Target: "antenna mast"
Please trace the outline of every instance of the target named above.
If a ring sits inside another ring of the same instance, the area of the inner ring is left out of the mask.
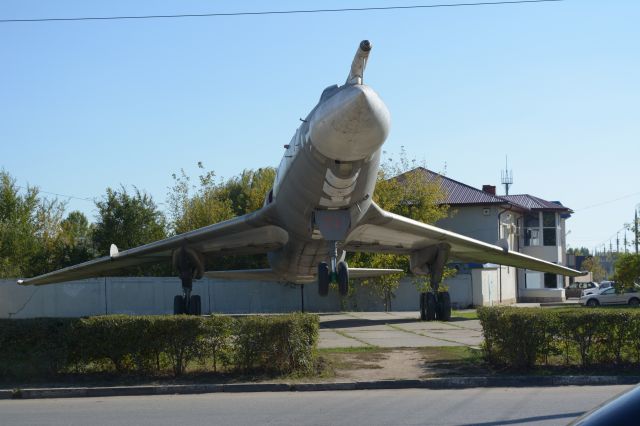
[[[505,170],[501,170],[501,182],[505,187],[505,195],[509,195],[509,186],[513,184],[513,171],[508,169],[508,158],[509,157],[505,156]]]

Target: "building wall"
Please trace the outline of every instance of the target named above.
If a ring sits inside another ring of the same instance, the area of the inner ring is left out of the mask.
[[[452,207],[449,216],[437,222],[436,226],[480,240],[488,243],[495,244],[498,239],[498,213],[502,210],[495,206],[466,206],[462,207]]]
[[[14,280],[0,280],[0,318],[69,317],[76,317],[115,314],[155,315],[173,313],[173,297],[182,292],[179,279],[171,277],[112,277],[91,279],[43,286],[18,286]],[[203,313],[224,313],[229,314],[294,312],[303,310],[311,312],[366,311],[385,311],[383,300],[368,287],[356,285],[354,297],[341,298],[334,290],[326,297],[319,297],[316,284],[299,285],[268,282],[237,281],[233,282],[206,278],[194,282],[193,293],[201,296]],[[419,295],[411,277],[404,277],[391,301],[390,311],[419,311]],[[473,303],[473,292],[470,273],[463,273],[445,282],[451,295],[454,308],[465,308]]]

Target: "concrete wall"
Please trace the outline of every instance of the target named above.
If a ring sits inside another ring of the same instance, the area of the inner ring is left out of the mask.
[[[520,294],[520,301],[523,302],[549,303],[553,303],[562,302],[565,300],[565,290],[560,288],[528,288],[526,289],[521,289]]]
[[[173,313],[173,297],[181,293],[180,279],[171,277],[108,277],[41,286],[19,286],[12,280],[0,280],[0,318],[67,317],[74,317],[111,314],[141,314],[152,315]],[[340,298],[336,291],[331,291],[327,297],[319,297],[316,284],[297,285],[271,282],[227,281],[206,278],[194,282],[193,293],[201,296],[203,313],[228,313],[233,314],[254,313],[292,312],[304,310],[308,312],[332,312],[348,310],[361,311],[384,311],[382,297],[375,295],[369,287],[356,285],[354,297]],[[454,308],[464,308],[470,305],[500,304],[500,277],[496,268],[473,271],[484,271],[482,277],[475,277],[467,270],[444,282],[448,288]],[[404,277],[391,302],[391,310],[402,311],[417,311],[419,307],[418,292],[411,277]],[[502,304],[515,297],[507,287],[516,287],[509,283],[503,267],[502,284]]]
[[[439,220],[436,225],[445,229],[471,237],[491,244],[495,244],[499,237],[498,224],[498,218],[499,208],[495,206],[466,206],[458,208],[452,207],[449,217]],[[487,210],[488,215],[484,214]]]
[[[515,303],[517,298],[516,289],[516,277],[515,268],[503,267],[498,266],[494,267],[478,269],[473,269],[471,273],[472,288],[473,294],[473,305],[478,306],[486,306],[503,305]]]

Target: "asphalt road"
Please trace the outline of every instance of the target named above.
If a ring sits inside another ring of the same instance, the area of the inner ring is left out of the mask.
[[[579,415],[632,386],[592,386],[588,387],[518,388],[479,388],[459,390],[428,390],[420,389],[322,392],[295,392],[193,395],[27,400],[0,400],[0,425],[56,426],[61,425],[147,425],[151,426],[172,425],[325,425],[471,425],[565,425]]]

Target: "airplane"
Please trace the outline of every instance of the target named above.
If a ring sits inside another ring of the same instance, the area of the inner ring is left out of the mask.
[[[345,84],[329,86],[323,91],[317,104],[302,122],[286,148],[271,189],[266,196],[262,208],[248,214],[124,251],[112,244],[109,255],[31,278],[17,280],[20,285],[44,285],[98,276],[113,275],[124,268],[149,263],[171,261],[181,281],[183,293],[174,297],[174,314],[201,315],[201,297],[191,294],[193,281],[204,276],[227,279],[271,280],[304,284],[317,281],[319,294],[326,297],[331,283],[336,283],[341,296],[347,294],[350,280],[403,272],[396,269],[350,268],[344,259],[347,252],[395,253],[409,256],[412,274],[429,276],[432,290],[420,294],[420,316],[422,320],[448,320],[451,315],[450,293],[438,291],[445,265],[451,260],[469,262],[498,264],[569,276],[583,275],[579,271],[509,250],[508,244],[493,245],[383,210],[372,200],[380,162],[381,148],[390,131],[390,113],[378,94],[362,80],[372,45],[367,39],[359,44]],[[270,269],[230,271],[205,271],[205,258],[212,256],[258,254],[267,254]]]

